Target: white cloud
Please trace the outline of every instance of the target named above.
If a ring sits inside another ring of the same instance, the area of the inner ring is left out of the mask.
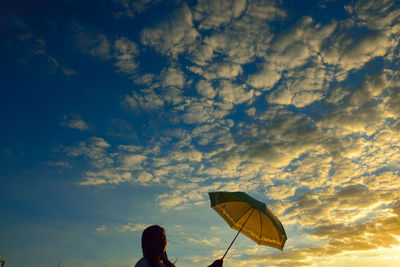
[[[365,25],[371,29],[380,29],[378,30],[386,29],[392,26],[398,22],[400,17],[400,10],[396,7],[395,2],[389,0],[385,0],[378,2],[371,0],[366,1],[362,1],[358,0],[352,5],[345,6],[346,11],[350,14],[354,16],[359,24],[363,26]]]
[[[266,63],[262,69],[256,73],[250,76],[248,81],[249,85],[255,88],[257,88],[265,90],[269,90],[278,82],[281,77],[281,72],[275,69],[267,63]]]
[[[122,172],[114,168],[104,168],[97,171],[87,171],[84,178],[79,184],[83,186],[98,186],[110,184],[118,184],[130,181],[132,181],[132,178],[131,173],[122,171]],[[100,167],[102,166],[97,166]]]
[[[245,84],[241,85],[231,83],[229,80],[221,80],[219,84],[218,95],[222,100],[222,101],[226,103],[239,104],[246,102],[250,102],[251,103],[254,98],[254,91],[247,88]]]
[[[194,8],[194,16],[195,20],[199,21],[199,29],[206,29],[217,28],[223,25],[229,23],[233,19],[238,18],[245,10],[247,5],[246,0],[227,0],[215,1],[199,0]]]
[[[179,69],[172,67],[170,67],[163,71],[162,75],[162,80],[161,82],[162,86],[166,87],[170,86],[174,86],[179,88],[183,88],[185,83],[185,77],[182,71]]]
[[[142,184],[147,184],[153,179],[153,175],[147,172],[141,172],[136,179],[136,181]]]
[[[207,145],[211,143],[217,144],[222,143],[227,145],[232,140],[232,136],[229,129],[233,126],[233,122],[228,120],[222,120],[217,122],[219,123],[209,124],[197,125],[192,131],[192,138],[196,140],[201,145]]]
[[[138,224],[130,222],[128,224],[122,225],[116,227],[116,230],[122,232],[134,232],[141,231],[148,227],[150,225],[144,224]]]
[[[44,163],[50,166],[60,167],[65,168],[72,168],[72,166],[69,162],[65,161],[47,161]]]
[[[96,232],[102,232],[106,230],[106,226],[104,225],[100,225],[100,226],[96,228]]]
[[[271,199],[278,200],[285,199],[294,196],[296,189],[296,187],[290,186],[287,185],[287,184],[279,186],[277,185],[270,186],[268,189],[268,195]]]
[[[211,46],[204,44],[199,44],[196,48],[191,51],[191,61],[200,66],[205,66],[209,64],[210,64],[214,54],[213,48]],[[202,74],[204,72],[199,68],[191,66],[190,69],[193,72],[198,74]]]
[[[70,147],[66,147],[64,150],[67,155],[73,157],[84,156],[90,160],[90,164],[97,168],[108,166],[114,163],[113,159],[106,153],[106,149],[111,146],[102,138],[96,137],[91,137],[88,142],[80,142],[75,146]]]
[[[79,24],[75,24],[72,26],[75,33],[75,46],[81,50],[84,53],[96,58],[106,61],[114,61],[113,65],[119,69],[117,71],[129,74],[134,74],[138,66],[137,57],[139,54],[139,50],[135,42],[129,40],[129,38],[122,36],[118,38],[106,36],[105,34],[101,33],[90,32],[86,30]]]
[[[303,107],[308,105],[317,100],[322,100],[329,88],[330,81],[333,80],[333,75],[331,71],[320,64],[315,65],[301,70],[292,71],[284,75],[284,82],[277,87],[278,88],[266,97],[267,101],[271,103],[282,104],[292,104],[298,107]]]
[[[212,122],[214,120],[213,107],[206,103],[196,102],[194,102],[185,108],[185,111],[182,116],[183,121],[188,124],[196,124],[208,122]]]
[[[322,48],[322,43],[333,34],[334,31],[337,26],[337,22],[334,21],[330,23],[325,25],[321,24],[317,24],[311,17],[306,16],[297,21],[293,26],[284,31],[280,33],[273,39],[272,43],[272,47],[274,50],[283,52],[287,55],[291,56],[295,56],[295,51],[292,49],[296,48],[303,49],[297,52],[306,52],[312,54],[321,50]],[[303,51],[304,47],[301,46],[304,45],[308,48]],[[300,58],[302,53],[299,53]]]
[[[345,32],[338,36],[333,40],[333,44],[328,47],[322,54],[323,60],[328,63],[334,65],[338,65],[344,72],[349,71],[352,69],[357,69],[365,65],[367,62],[376,57],[383,56],[387,53],[390,48],[396,46],[396,43],[391,35],[391,31],[377,31],[366,33],[358,39],[353,38],[349,32]],[[347,76],[343,76],[342,80]]]
[[[77,129],[83,131],[89,130],[90,128],[88,124],[84,121],[82,120],[80,115],[76,114],[72,114],[70,115],[64,115],[64,122],[60,124],[62,125],[70,128]]]
[[[187,238],[187,241],[191,243],[198,244],[203,244],[207,246],[215,246],[219,245],[220,241],[221,241],[220,238],[215,237],[210,240],[208,239],[203,239]]]
[[[146,156],[139,154],[130,154],[132,155],[127,154],[129,155],[124,155],[122,159],[122,168],[128,170],[134,170],[141,169],[141,165],[147,158]]]
[[[116,60],[117,61],[113,64],[120,69],[119,70],[119,71],[124,72],[130,74],[134,73],[138,65],[136,58],[139,52],[136,44],[125,37],[122,37],[114,41],[113,50],[114,48],[114,53],[113,55]]]
[[[220,30],[213,32],[208,36],[204,36],[204,44],[202,44],[201,49],[202,53],[193,52],[193,62],[202,66],[209,61],[215,53],[223,55],[226,59],[226,61],[241,64],[253,62],[256,56],[264,56],[268,48],[268,45],[273,35],[270,31],[268,23],[259,19],[245,15],[239,19],[231,23]]]
[[[199,1],[194,9],[194,17],[199,23],[199,29],[207,29],[218,28],[204,37],[203,43],[198,43],[191,49],[191,59],[195,64],[205,67],[211,63],[214,55],[222,54],[229,64],[211,64],[205,72],[197,70],[196,73],[203,75],[208,79],[214,79],[220,77],[229,78],[233,78],[242,72],[240,65],[232,65],[232,63],[237,64],[243,64],[253,62],[256,55],[261,56],[265,56],[265,52],[268,48],[268,43],[273,35],[269,30],[269,26],[268,22],[276,18],[281,18],[285,16],[285,11],[277,7],[277,3],[270,1]]]
[[[213,87],[208,81],[204,80],[200,80],[196,85],[197,92],[201,95],[203,96],[211,99],[215,97],[216,94],[215,91]]]
[[[154,92],[155,91],[150,89],[148,90],[144,90],[140,93],[133,91],[132,96],[128,95],[126,95],[123,101],[123,104],[135,111],[152,111],[157,110],[163,107],[164,103],[164,102],[163,98]]]
[[[176,152],[172,153],[171,157],[175,160],[180,161],[195,161],[200,162],[202,159],[202,153],[195,149],[191,149],[191,150],[179,152]]]
[[[145,45],[154,47],[159,53],[170,55],[174,57],[183,52],[195,41],[199,34],[193,26],[193,20],[191,11],[185,3],[181,8],[177,9],[174,13],[163,22],[150,28],[143,29],[141,36],[141,42]]]
[[[390,110],[392,100],[397,98],[395,96],[387,98],[387,96],[391,91],[391,86],[393,86],[393,81],[390,77],[394,74],[390,71],[386,71],[384,70],[374,74],[368,75],[360,83],[360,84],[351,91],[343,94],[349,94],[337,104],[342,106],[343,108],[335,111],[331,116],[322,118],[316,123],[320,127],[330,129],[335,132],[336,135],[340,136],[351,133],[365,133],[370,135],[385,126],[387,119],[394,119],[397,117]],[[383,105],[378,103],[385,102],[385,99],[389,101]],[[341,91],[346,90],[342,88]]]
[[[314,23],[313,19],[309,17],[304,17],[289,29],[280,33],[273,38],[268,46],[269,50],[263,56],[265,59],[260,70],[249,77],[248,84],[254,87],[265,90],[270,90],[282,78],[285,83],[287,75],[282,77],[283,71],[289,71],[289,77],[291,72],[297,72],[305,65],[311,62],[318,69],[312,70],[310,66],[307,70],[315,73],[303,73],[304,79],[309,79],[310,74],[315,76],[322,75],[329,76],[324,72],[320,72],[325,68],[320,61],[320,53],[323,41],[330,37],[336,27],[336,22],[323,26]],[[278,103],[287,104],[292,101],[284,100],[278,95],[286,95],[290,92],[277,92],[273,99],[281,99]],[[308,92],[300,94],[303,99],[308,99],[313,93]],[[312,82],[318,82],[317,76]],[[316,99],[321,97],[313,96],[311,99]],[[309,95],[305,98],[304,94]]]
[[[208,67],[205,71],[203,75],[207,80],[217,79],[224,78],[229,79],[233,79],[242,73],[242,68],[240,65],[232,63],[226,62],[222,62],[224,63],[214,63],[209,66]]]
[[[184,91],[182,88],[174,87],[175,86],[171,86],[169,87],[163,87],[160,89],[160,93],[166,103],[172,104],[175,106],[176,106],[182,103],[185,99],[183,95]]]
[[[271,21],[274,20],[284,18],[286,15],[286,11],[278,7],[277,6],[277,1],[259,0],[249,0],[248,2],[247,13],[249,16]]]

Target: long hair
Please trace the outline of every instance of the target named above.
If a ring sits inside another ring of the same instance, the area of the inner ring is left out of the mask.
[[[143,232],[141,241],[142,243],[142,249],[144,258],[146,258],[149,264],[149,267],[159,267],[159,263],[156,255],[160,253],[159,248],[161,247],[165,247],[166,243],[165,230],[161,227],[157,225],[153,225],[146,228]],[[164,265],[168,267],[176,267],[173,263],[168,260],[167,254],[162,252],[163,254],[161,258]],[[154,247],[154,240],[161,242],[157,244],[157,247]]]

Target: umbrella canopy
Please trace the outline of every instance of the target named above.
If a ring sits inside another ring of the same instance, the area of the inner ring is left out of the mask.
[[[282,250],[287,238],[284,228],[279,220],[268,208],[265,204],[251,197],[243,192],[210,192],[209,195],[211,203],[211,207],[230,225],[230,227],[242,233],[258,244],[270,246]],[[237,235],[227,250],[227,252],[235,239],[236,239]]]

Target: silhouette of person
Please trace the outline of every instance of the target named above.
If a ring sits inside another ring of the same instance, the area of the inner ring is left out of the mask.
[[[166,239],[165,230],[161,227],[157,225],[153,225],[146,228],[143,232],[141,241],[142,245],[143,257],[136,263],[135,267],[175,267],[174,263],[170,262],[168,259],[166,251],[167,242]],[[222,267],[223,261],[221,260],[217,260],[208,267]]]

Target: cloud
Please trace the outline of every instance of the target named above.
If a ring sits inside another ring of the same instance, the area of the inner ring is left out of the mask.
[[[65,75],[69,76],[76,75],[76,71],[72,69],[63,68],[62,70]]]
[[[254,90],[245,90],[247,89],[245,85],[239,85],[233,84],[230,82],[226,80],[222,80],[218,86],[222,89],[218,90],[218,95],[225,103],[240,104],[244,102],[250,102],[253,98],[254,94]]]
[[[77,129],[82,131],[86,131],[90,129],[89,125],[84,121],[82,120],[80,115],[76,114],[73,114],[69,115],[64,115],[64,122],[61,123],[62,126],[65,126],[73,129]]]
[[[65,148],[64,151],[68,156],[75,157],[84,156],[90,160],[90,164],[96,168],[100,168],[111,164],[115,161],[106,153],[106,149],[111,146],[102,138],[96,137],[91,137],[88,142],[80,142],[75,146]]]
[[[199,21],[199,25],[198,28],[203,30],[204,29],[218,28],[222,25],[229,23],[233,19],[238,18],[245,10],[247,5],[246,0],[235,0],[231,1],[227,0],[213,2],[205,1],[198,1],[194,9],[194,17],[196,21]]]
[[[186,83],[186,79],[184,74],[180,69],[173,66],[165,67],[159,75],[147,74],[138,79],[135,80],[135,83],[146,86],[148,88],[137,91],[133,91],[132,96],[126,95],[122,103],[124,105],[137,112],[145,111],[148,112],[154,112],[169,104],[176,106],[182,103],[185,99],[183,95],[183,89]]]
[[[154,92],[154,90],[142,90],[142,92],[141,93],[133,91],[132,95],[126,95],[122,103],[126,106],[133,110],[138,112],[143,111],[153,111],[162,108],[164,104],[164,102],[163,98]]]
[[[126,169],[131,170],[141,169],[140,164],[145,161],[147,158],[146,156],[139,154],[132,154],[130,155],[124,155],[122,161],[122,168]]]
[[[210,124],[198,125],[193,129],[192,133],[192,137],[199,146],[205,146],[211,143],[211,144],[215,145],[216,150],[214,152],[218,151],[218,145],[224,145],[228,146],[232,139],[232,134],[230,133],[230,129],[233,125],[233,122],[229,120],[222,120],[215,124]]]
[[[290,104],[295,103],[296,105],[303,106],[316,100],[323,98],[321,92],[315,92],[315,89],[323,90],[322,86],[328,86],[324,82],[332,79],[328,69],[322,63],[319,55],[323,49],[322,46],[324,41],[331,36],[336,26],[334,22],[323,26],[315,23],[313,19],[309,17],[304,17],[291,27],[275,36],[267,45],[268,51],[262,55],[265,59],[259,71],[249,77],[248,83],[252,86],[264,90],[269,90],[273,88],[281,78],[283,82],[279,89],[271,96],[269,100],[281,104]],[[292,101],[290,96],[295,94],[294,90],[298,90],[297,97]],[[299,73],[298,80],[291,75]],[[286,75],[282,76],[283,71],[289,71]],[[285,91],[283,86],[289,87]],[[301,88],[296,88],[298,84]],[[307,66],[306,70],[303,66]],[[299,72],[303,71],[302,75]]]
[[[100,225],[100,226],[96,228],[96,232],[102,232],[106,230],[107,229],[105,225]]]
[[[354,39],[348,31],[342,33],[333,40],[333,44],[328,47],[322,54],[323,60],[329,64],[336,65],[341,68],[342,71],[346,72],[352,69],[358,69],[374,58],[385,56],[388,50],[396,46],[396,43],[391,35],[391,33],[386,31],[371,31],[364,33],[362,37]],[[347,76],[339,77],[341,80]]]
[[[107,121],[107,123],[108,128],[107,133],[107,135],[114,137],[120,137],[126,140],[137,140],[138,136],[136,131],[133,125],[129,122],[123,119],[113,118]]]
[[[276,1],[254,0],[250,0],[248,4],[247,14],[252,17],[254,17],[266,20],[270,20],[270,21],[282,18],[286,16],[286,11],[278,7],[277,3]]]
[[[218,79],[223,78],[229,79],[233,79],[239,75],[242,71],[242,67],[240,65],[228,62],[224,62],[222,63],[210,64],[203,75],[204,78],[208,80]]]
[[[84,53],[100,59],[107,60],[111,58],[111,45],[110,41],[107,36],[101,33],[95,33],[84,31],[78,26],[80,31],[76,34],[75,39],[75,45]]]
[[[191,238],[187,238],[187,241],[190,243],[199,244],[203,244],[207,246],[217,246],[220,241],[220,239],[216,237],[214,237],[214,238],[210,240],[206,239],[199,239]]]
[[[231,6],[232,10],[228,11],[224,10],[224,16],[220,15],[218,9],[214,9],[208,10],[211,6],[207,7],[206,11],[200,2],[199,5],[203,10],[201,13],[210,20],[201,21],[200,28],[207,23],[211,25],[222,18],[221,24],[231,20],[229,23],[205,36],[202,44],[196,50],[192,52],[192,59],[194,63],[204,67],[211,60],[214,55],[218,58],[218,55],[223,55],[228,62],[239,64],[251,63],[255,60],[255,56],[263,57],[268,49],[270,40],[273,35],[269,28],[269,23],[272,19],[285,17],[285,11],[277,7],[276,3],[271,1],[248,1],[244,14],[240,12],[243,2],[239,1],[226,1],[219,7],[226,6]],[[235,15],[241,13],[239,16]]]
[[[275,70],[273,66],[269,66],[269,64],[265,64],[263,68],[261,70],[254,74],[249,77],[249,79],[248,84],[253,87],[256,88],[265,90],[269,90],[279,81],[281,77],[281,73],[277,70]],[[286,97],[289,98],[289,96]]]
[[[271,109],[258,118],[258,123],[250,125],[247,130],[245,128],[241,134],[246,137],[247,141],[240,145],[243,147],[239,150],[245,151],[246,159],[252,161],[265,163],[272,166],[285,166],[305,152],[317,146],[322,141],[324,136],[319,130],[312,126],[312,121],[308,117],[280,109]],[[265,136],[260,140],[258,136]]]
[[[183,88],[185,84],[185,78],[183,72],[179,69],[172,67],[168,67],[170,68],[165,69],[161,75],[162,77],[161,85],[164,87],[168,87],[173,86],[180,88]]]
[[[153,175],[147,172],[140,172],[136,180],[138,182],[145,185],[149,183],[149,182],[153,180]],[[157,182],[156,180],[155,182]]]
[[[156,5],[160,2],[162,1],[159,0],[113,0],[113,1],[117,6],[116,10],[113,10],[113,14],[116,18],[120,18],[126,16],[132,19],[138,14],[145,12],[148,9]]]
[[[136,62],[136,58],[139,52],[136,44],[125,37],[122,37],[114,41],[113,50],[114,48],[114,55],[113,55],[116,61],[114,65],[119,68],[119,71],[126,73],[133,74],[135,71],[137,67],[138,63]]]
[[[175,57],[184,51],[194,42],[198,36],[198,32],[193,26],[193,19],[191,11],[185,3],[181,8],[178,9],[164,21],[152,27],[144,28],[141,34],[141,41],[143,45],[154,47],[158,51],[162,54],[171,55],[169,56]]]
[[[139,50],[137,44],[124,36],[118,37],[120,38],[109,37],[102,33],[93,31],[93,32],[87,30],[78,24],[72,24],[72,30],[74,34],[75,46],[80,49],[82,53],[86,54],[104,61],[112,61],[118,72],[129,74],[134,74],[138,66],[137,56],[139,55]]]
[[[400,234],[399,229],[400,222],[397,210],[398,206],[394,205],[392,209],[392,214],[366,222],[349,225],[332,223],[319,225],[314,221],[313,235],[318,238],[322,238],[327,241],[320,246],[312,246],[300,248],[290,249],[283,253],[276,253],[265,256],[253,256],[248,260],[262,262],[270,264],[279,264],[284,263],[288,265],[295,263],[302,265],[307,265],[313,262],[318,262],[322,259],[329,259],[333,257],[337,258],[348,252],[354,253],[358,251],[368,251],[373,254],[379,248],[392,248],[399,245],[399,241],[395,236]]]
[[[141,231],[148,227],[148,225],[146,224],[137,224],[129,222],[129,223],[124,225],[118,226],[116,228],[117,231],[124,232],[132,232]]]
[[[46,161],[45,163],[50,166],[52,166],[64,168],[72,168],[72,167],[71,163],[70,163],[66,161]]]
[[[40,62],[40,67],[45,66],[49,74],[58,74],[60,73],[67,76],[72,76],[76,74],[76,71],[74,69],[67,67],[60,61],[59,56],[55,57],[53,52],[49,52],[49,42],[47,38],[38,37],[36,33],[31,32],[27,24],[25,26],[23,20],[20,21],[21,25],[12,25],[18,21],[6,21],[7,19],[11,19],[6,17],[2,18],[7,25],[8,23],[7,27],[16,27],[20,29],[15,32],[9,32],[4,40],[5,45],[8,46],[9,53],[13,53],[15,48],[19,48],[24,52],[18,51],[17,63],[22,64],[27,64],[32,61],[33,58],[41,60],[45,59],[45,62]],[[20,18],[12,18],[15,19],[20,20]],[[51,48],[52,43],[50,43]]]
[[[208,98],[212,99],[215,97],[216,93],[213,87],[208,81],[204,80],[200,80],[196,85],[197,92],[202,96]]]
[[[109,184],[118,184],[126,182],[132,182],[132,175],[130,172],[120,171],[117,169],[111,168],[100,168],[103,166],[96,165],[101,169],[94,171],[86,171],[85,176],[81,182],[79,182],[79,185],[84,186],[101,186]]]
[[[317,64],[302,70],[292,71],[284,75],[284,82],[280,85],[271,94],[267,95],[266,100],[271,103],[287,105],[291,104],[297,107],[304,107],[318,100],[322,100],[329,88],[329,84],[333,79],[333,74],[330,70],[325,68],[322,64]]]
[[[399,230],[400,224],[399,216],[398,215],[379,219],[375,221],[348,226],[349,225],[337,225],[323,226],[319,227],[315,230],[314,235],[325,238],[329,237],[332,241],[328,243],[328,247],[335,247],[338,251],[355,250],[367,250],[376,249],[379,247],[389,247],[400,244],[398,240],[393,236],[400,234]]]
[[[393,113],[384,111],[388,108],[379,104],[385,98],[384,95],[390,92],[390,87],[394,85],[389,74],[392,71],[386,72],[384,69],[382,72],[366,75],[359,85],[346,92],[348,96],[340,100],[339,104],[346,108],[337,110],[330,115],[332,116],[326,116],[317,122],[319,127],[335,129],[336,134],[347,134],[352,132],[365,133],[369,135],[381,128],[386,124],[386,119],[393,118]],[[390,98],[386,98],[391,102]]]
[[[195,149],[191,149],[191,150],[175,152],[171,154],[172,159],[180,162],[185,161],[195,161],[199,162],[201,161],[203,156],[202,153]]]
[[[355,17],[357,21],[360,25],[365,25],[371,29],[380,29],[378,30],[386,29],[393,26],[399,20],[400,16],[400,11],[396,7],[395,3],[388,0],[382,1],[378,3],[374,1],[371,0],[367,1],[356,1],[354,5],[349,5],[345,6],[346,11]]]
[[[185,106],[185,111],[183,115],[182,116],[183,121],[188,124],[196,124],[208,122],[213,120],[214,114],[214,107],[208,104],[209,103],[199,102],[195,102],[190,105],[186,107]]]
[[[172,14],[153,25],[147,25],[140,33],[141,46],[149,47],[167,58],[166,66],[162,66],[159,73],[140,73],[138,52],[139,46],[125,37],[109,39],[108,60],[118,62],[120,71],[135,75],[132,93],[124,96],[123,105],[136,112],[134,120],[140,115],[147,116],[133,140],[111,146],[103,138],[95,137],[64,150],[71,157],[83,156],[91,169],[84,170],[81,185],[101,186],[129,184],[133,186],[163,186],[164,191],[153,199],[164,211],[206,206],[208,191],[245,191],[261,197],[278,216],[294,236],[283,253],[271,253],[249,248],[247,255],[237,254],[239,265],[248,266],[304,266],[341,256],[350,251],[375,251],[380,248],[398,246],[399,226],[399,193],[398,172],[400,136],[399,109],[399,74],[394,62],[398,52],[398,30],[396,26],[398,13],[391,1],[383,1],[381,5],[368,1],[357,1],[345,8],[350,16],[343,18],[333,18],[329,23],[307,16],[293,21],[290,12],[280,7],[280,3],[268,1],[197,1],[194,6],[184,4]],[[212,245],[208,240],[194,236],[186,240],[195,244]],[[95,33],[93,47],[101,47],[102,41]],[[138,229],[137,224],[128,224],[125,229]]]

